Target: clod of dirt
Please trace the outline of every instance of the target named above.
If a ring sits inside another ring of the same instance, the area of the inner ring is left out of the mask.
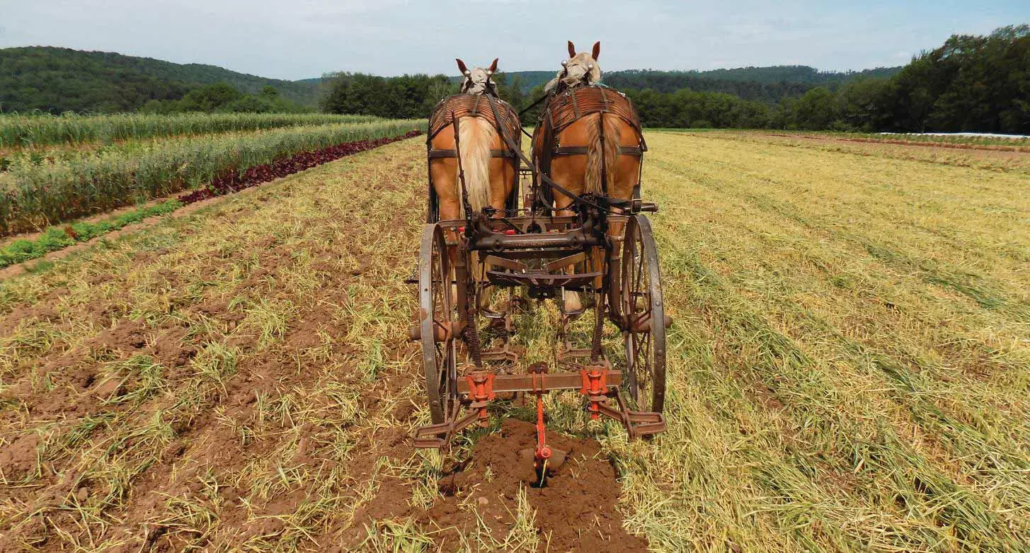
[[[0,468],[7,479],[18,479],[26,475],[36,467],[38,447],[40,443],[40,436],[34,433],[30,433],[22,436],[0,449]]]
[[[141,322],[123,318],[116,323],[113,328],[102,332],[91,340],[91,346],[98,351],[119,351],[130,352],[143,348],[146,344],[146,325]]]
[[[175,441],[168,445],[162,453],[161,457],[163,462],[169,463],[182,456],[186,449],[186,445],[179,441]]]
[[[94,388],[91,392],[95,398],[105,401],[109,401],[118,398],[127,392],[124,380],[116,377],[112,377],[103,381]]]
[[[410,401],[403,401],[394,409],[393,416],[398,420],[403,422],[409,420],[414,415],[417,410],[416,406]]]
[[[2,393],[0,393],[0,402],[20,403],[25,401],[27,396],[32,395],[32,383],[27,379],[18,382],[8,388]]]

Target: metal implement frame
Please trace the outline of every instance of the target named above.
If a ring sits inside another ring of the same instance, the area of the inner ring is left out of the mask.
[[[552,452],[546,443],[543,395],[552,391],[573,390],[584,396],[591,419],[606,417],[619,421],[632,439],[664,431],[667,425],[661,412],[664,402],[665,328],[671,323],[663,308],[656,248],[645,212],[657,212],[657,205],[640,201],[638,184],[631,199],[614,199],[604,194],[577,196],[537,169],[503,128],[505,117],[493,99],[486,98],[506,145],[530,169],[517,171],[519,176],[532,178],[520,209],[518,187],[503,211],[487,208],[475,214],[469,205],[456,119],[452,122],[455,132],[454,150],[446,155],[457,159],[459,193],[466,219],[437,221],[431,185],[429,222],[424,227],[418,274],[420,304],[417,324],[411,330],[411,338],[421,341],[433,424],[415,430],[416,447],[444,448],[458,432],[472,425],[488,426],[490,405],[502,396],[536,396],[538,440],[535,455],[538,470],[545,469]],[[573,349],[565,325],[581,313],[562,312],[565,351],[556,356],[559,363],[574,370],[550,373],[546,364],[538,363],[519,371],[518,355],[507,347],[513,328],[508,313],[494,313],[482,305],[484,294],[493,289],[525,290],[531,299],[558,298],[567,292],[594,293],[595,326],[590,348]],[[622,333],[626,345],[627,371],[613,370],[603,351],[601,338],[605,321],[610,319]],[[570,215],[559,215],[541,193],[544,189],[571,197]],[[489,334],[501,330],[504,347],[491,349]],[[502,324],[480,329],[479,316]],[[490,362],[507,363],[506,370],[491,370]],[[635,151],[618,155],[642,155],[645,145]],[[468,360],[458,370],[460,353]],[[649,383],[651,394],[639,392]],[[632,410],[629,402],[647,409]],[[627,232],[617,236],[612,226]],[[562,155],[582,155],[571,151]]]
[[[441,247],[429,248],[426,243],[439,244],[442,236],[451,237],[443,243],[456,254],[442,265],[453,268],[452,278],[436,280],[441,287],[454,286],[454,294],[444,294],[449,321],[433,321],[433,314],[441,310],[424,301],[420,305],[421,318],[415,338],[423,340],[424,363],[430,363],[429,343],[445,342],[444,350],[457,354],[454,341],[460,341],[471,360],[467,374],[458,375],[456,359],[447,359],[448,373],[427,371],[427,382],[451,398],[430,396],[433,424],[415,430],[415,447],[442,448],[459,432],[472,425],[486,426],[489,419],[488,406],[501,395],[523,394],[536,396],[538,404],[539,461],[547,452],[543,431],[542,395],[553,391],[574,390],[585,397],[592,420],[604,416],[619,421],[632,439],[665,431],[666,423],[659,410],[636,411],[629,409],[621,390],[637,379],[633,374],[611,369],[598,348],[563,352],[570,357],[589,357],[593,364],[578,365],[576,371],[550,373],[536,365],[527,372],[504,374],[489,371],[485,361],[500,359],[517,364],[517,356],[481,349],[476,315],[482,314],[477,299],[485,286],[525,288],[541,297],[552,297],[543,292],[565,289],[596,293],[602,303],[625,303],[626,291],[612,289],[616,282],[632,279],[625,265],[606,267],[603,271],[568,274],[566,268],[575,264],[588,265],[599,250],[610,260],[609,251],[623,246],[623,240],[607,236],[601,229],[615,223],[650,233],[650,226],[636,214],[605,214],[602,225],[595,214],[562,216],[525,212],[521,214],[487,217],[485,213],[471,220],[448,220],[426,225],[420,262],[420,292],[424,298],[432,297],[431,272],[424,268],[433,266],[433,255],[443,256]],[[606,314],[629,338],[636,332],[652,332],[651,319],[611,309]],[[644,260],[657,276],[657,259],[652,247]],[[473,265],[478,263],[483,267],[481,280],[472,279]],[[595,341],[599,346],[602,319],[595,330]],[[634,256],[635,249],[627,247],[624,256]],[[664,337],[660,354],[664,371]],[[661,287],[656,279],[645,284]],[[614,272],[620,275],[619,281],[609,277]]]

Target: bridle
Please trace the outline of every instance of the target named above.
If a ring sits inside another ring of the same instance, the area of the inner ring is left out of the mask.
[[[487,77],[483,84],[484,90],[483,94],[499,98],[496,84],[492,79],[492,72],[486,70]],[[470,89],[477,84],[471,80],[471,70],[464,75],[465,79],[463,81],[460,91],[463,94],[469,94]]]
[[[560,94],[569,89],[584,85],[589,85],[592,78],[592,66],[588,70],[581,81],[573,85],[566,84],[564,79],[568,76],[568,60],[563,60],[561,64],[563,68],[561,73],[556,78],[556,83],[555,87],[533,102],[528,106],[519,111],[518,115],[520,119],[531,110],[552,97]],[[532,138],[532,135],[523,129],[523,133],[528,137]]]
[[[555,95],[571,88],[586,85],[590,85],[593,77],[594,64],[588,65],[585,73],[579,81],[573,84],[566,83],[565,80],[569,75],[569,60],[563,60],[561,63],[563,68],[557,79],[557,83],[552,91]]]

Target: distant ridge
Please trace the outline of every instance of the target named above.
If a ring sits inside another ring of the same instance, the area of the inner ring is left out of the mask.
[[[135,111],[151,100],[179,99],[192,89],[200,86],[223,82],[252,95],[267,86],[275,87],[283,97],[305,106],[316,106],[323,81],[321,77],[290,81],[260,77],[205,64],[180,64],[149,58],[111,53],[52,47],[21,47],[0,49],[0,110],[26,112],[37,110],[58,113],[67,111],[86,112],[110,112]],[[624,70],[605,73],[604,82],[612,87],[624,89],[651,89],[661,92],[670,92],[685,88],[703,92],[724,92],[747,99],[775,103],[786,97],[798,96],[817,86],[835,87],[847,80],[871,77],[890,77],[900,71],[900,67],[880,68],[855,72],[826,72],[805,66],[775,66],[691,71]],[[505,73],[509,83],[517,77],[524,94],[554,78],[556,70],[546,71],[516,71]],[[450,77],[456,83],[460,77]]]
[[[615,88],[636,89],[650,88],[660,92],[671,92],[685,88],[706,92],[723,92],[737,95],[746,99],[776,102],[784,97],[800,95],[817,86],[835,87],[850,80],[866,78],[887,78],[899,73],[902,67],[890,67],[856,71],[823,71],[807,66],[772,66],[696,71],[628,70],[605,72],[603,82]],[[537,86],[545,84],[556,75],[556,71],[517,71],[504,73],[509,83],[518,76],[522,91],[527,93]],[[452,81],[458,82],[461,77],[451,77]]]
[[[314,106],[317,100],[319,84],[272,79],[231,71],[217,66],[198,64],[179,64],[155,59],[104,52],[91,52],[52,47],[0,48],[0,107],[6,112],[39,110],[52,112],[81,111],[114,112],[136,110],[150,100],[178,99],[191,89],[204,85],[225,82],[246,93],[256,93],[266,86],[274,86],[282,96],[303,105]]]

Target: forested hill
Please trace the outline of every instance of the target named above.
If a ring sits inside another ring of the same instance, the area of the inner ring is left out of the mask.
[[[542,86],[555,77],[557,71],[504,71],[502,66],[502,71],[507,77],[508,83],[517,83],[522,92],[527,93],[538,86]],[[450,81],[456,83],[462,81],[460,76],[449,77]]]
[[[236,72],[210,65],[194,64],[179,64],[153,59],[101,52],[90,52],[50,47],[0,48],[0,108],[4,111],[23,111],[39,110],[55,112],[74,111],[114,112],[136,110],[151,100],[169,100],[182,98],[187,92],[202,85],[226,83],[243,92],[256,94],[269,85],[275,87],[283,97],[303,105],[314,106],[317,100],[318,82],[294,82],[260,77]]]
[[[746,99],[774,103],[786,97],[800,96],[809,90],[818,86],[833,88],[841,84],[863,78],[887,78],[899,73],[902,67],[877,68],[868,70],[840,72],[819,70],[808,66],[773,66],[697,71],[628,70],[605,72],[603,81],[614,88],[643,90],[650,89],[660,92],[673,92],[686,88],[701,92],[721,92],[736,95]],[[517,84],[525,94],[555,77],[556,71],[521,71],[505,72],[509,84]],[[461,77],[451,77],[452,82],[458,82]]]
[[[821,71],[812,67],[792,65],[788,66],[751,67],[728,69],[719,69],[703,71],[662,72],[669,75],[686,74],[711,79],[733,81],[749,81],[767,84],[783,82],[800,83],[815,85],[825,85],[843,82],[858,78],[876,77],[881,78],[890,77],[901,71],[902,66],[892,67],[882,67],[859,71]],[[647,71],[626,71],[626,74],[643,73]]]
[[[865,78],[881,78],[890,77],[901,71],[902,67],[882,68],[853,72],[824,72],[808,66],[775,66],[771,67],[753,67],[704,71],[670,71],[636,70],[609,72],[604,75],[604,82],[609,86],[620,89],[649,89],[659,92],[668,93],[687,88],[696,92],[718,92],[732,94],[748,100],[776,103],[785,98],[799,96],[818,86],[825,86],[832,89],[843,83]]]

